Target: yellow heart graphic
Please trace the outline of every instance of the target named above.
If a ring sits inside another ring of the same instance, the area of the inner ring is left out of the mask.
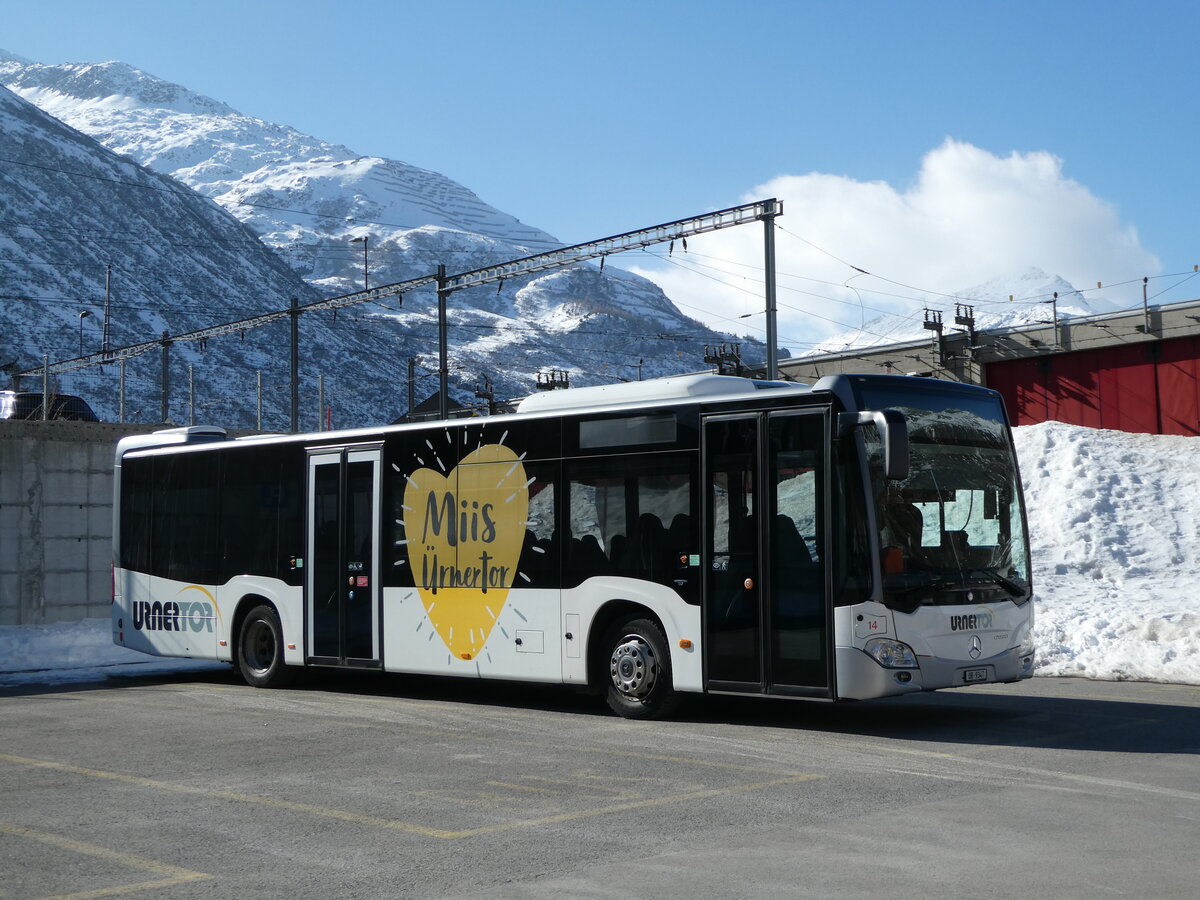
[[[432,624],[453,655],[470,660],[482,649],[518,575],[517,568],[524,541],[529,499],[528,482],[522,461],[509,447],[489,443],[468,454],[447,477],[429,468],[419,468],[409,476],[404,495],[404,521],[409,559],[419,594]]]

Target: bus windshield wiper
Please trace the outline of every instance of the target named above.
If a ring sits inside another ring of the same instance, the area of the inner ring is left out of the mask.
[[[963,570],[964,574],[978,573],[986,577],[1001,587],[1011,595],[1015,597],[1023,596],[1027,590],[1014,581],[1000,574],[997,570],[979,567],[975,567]]]
[[[957,585],[961,584],[960,580],[942,575],[929,574],[924,582],[894,594],[891,598],[893,602],[901,602],[914,594],[931,589],[936,590],[952,585]]]
[[[965,588],[963,578],[971,574],[978,573],[1002,588],[1013,597],[1025,596],[1026,590],[1015,582],[994,570],[980,567],[960,569],[956,577],[945,573],[928,575],[926,579],[920,583],[891,595],[888,602],[895,608],[910,612],[921,604],[908,599],[923,591],[939,590],[951,587]]]

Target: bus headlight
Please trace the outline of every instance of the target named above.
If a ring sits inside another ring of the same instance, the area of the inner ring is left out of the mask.
[[[901,668],[918,668],[916,656],[911,647],[901,642],[886,638],[875,638],[868,641],[863,648],[865,652],[884,668],[894,669]]]

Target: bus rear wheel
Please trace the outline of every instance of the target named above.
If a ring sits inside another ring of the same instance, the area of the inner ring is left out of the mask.
[[[651,719],[667,716],[677,708],[680,699],[673,688],[669,653],[665,636],[656,623],[642,616],[618,621],[608,632],[603,645],[606,649],[607,703],[613,711],[626,718]]]
[[[284,663],[283,654],[284,647],[281,623],[277,611],[269,605],[261,605],[251,610],[243,621],[239,635],[237,661],[240,674],[249,685],[261,688],[282,687],[291,682],[295,672]]]

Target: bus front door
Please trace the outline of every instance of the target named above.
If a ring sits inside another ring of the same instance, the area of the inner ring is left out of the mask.
[[[341,447],[311,450],[308,459],[308,562],[306,578],[306,657],[314,664],[377,667],[381,665],[380,644],[379,564],[380,448]]]
[[[826,588],[828,416],[824,410],[711,416],[704,420],[705,536],[703,617],[706,684],[709,691],[829,697],[832,684],[829,603]]]

